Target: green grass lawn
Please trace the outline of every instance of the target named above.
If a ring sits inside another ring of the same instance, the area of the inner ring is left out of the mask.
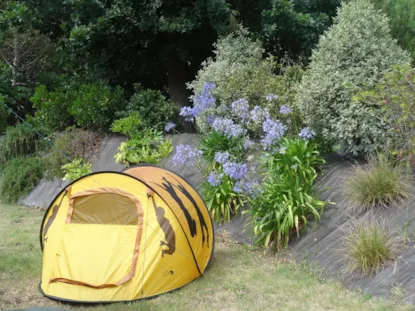
[[[321,280],[315,272],[305,265],[297,265],[292,262],[287,254],[278,256],[264,255],[263,251],[235,244],[223,235],[217,237],[215,254],[210,268],[203,277],[173,293],[162,295],[154,299],[127,304],[123,303],[92,306],[77,306],[58,303],[42,296],[37,288],[41,272],[41,253],[39,245],[39,228],[44,211],[14,206],[0,205],[0,310],[17,308],[46,306],[69,309],[108,310],[265,310],[316,310],[360,310],[415,310],[412,306],[400,304],[398,294],[389,304],[377,299],[364,296],[360,293],[347,290],[338,282],[334,281]]]

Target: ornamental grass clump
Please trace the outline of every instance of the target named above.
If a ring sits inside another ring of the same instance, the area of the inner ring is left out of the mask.
[[[403,168],[388,157],[379,153],[376,157],[372,156],[368,158],[368,163],[364,165],[358,164],[354,166],[354,170],[351,176],[346,179],[343,185],[343,194],[350,204],[350,207],[355,211],[363,211],[381,206],[385,207],[399,204],[413,196],[413,187],[410,178],[405,172]]]
[[[358,221],[354,219],[351,223],[345,230],[345,235],[339,252],[343,259],[346,266],[346,273],[365,275],[378,272],[386,265],[391,263],[397,258],[399,251],[403,248],[403,243],[396,234],[392,230],[386,221],[375,220],[373,216],[371,217],[366,217]]]

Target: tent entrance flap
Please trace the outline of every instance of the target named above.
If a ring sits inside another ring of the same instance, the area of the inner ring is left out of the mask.
[[[55,266],[49,283],[60,282],[97,288],[104,288],[118,286],[128,282],[134,275],[136,270],[141,239],[142,229],[142,206],[138,199],[129,193],[116,188],[99,188],[73,194],[70,198],[68,212],[59,248],[56,257]]]

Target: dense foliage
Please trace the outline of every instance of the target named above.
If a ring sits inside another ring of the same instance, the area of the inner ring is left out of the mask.
[[[91,164],[86,162],[82,159],[75,159],[73,161],[62,166],[62,169],[64,173],[65,174],[63,179],[66,180],[72,181],[89,174],[92,172],[91,168]]]
[[[390,147],[399,158],[408,162],[415,166],[415,120],[413,116],[415,115],[415,69],[408,66],[405,67],[397,66],[392,71],[387,73],[382,81],[372,89],[364,92],[355,97],[358,102],[362,103],[366,106],[376,107],[380,107],[384,113],[385,120],[391,132],[390,134],[393,138],[390,142]]]
[[[388,141],[387,133],[388,129],[380,108],[353,102],[352,97],[364,89],[372,87],[382,79],[384,73],[394,64],[407,64],[410,60],[408,54],[401,49],[391,37],[387,17],[378,12],[368,0],[354,1],[344,3],[335,19],[334,24],[321,38],[317,47],[312,56],[311,64],[298,89],[297,103],[300,108],[306,122],[323,135],[326,140],[340,142],[346,154],[358,155],[371,152],[384,145]]]
[[[8,203],[16,203],[18,199],[29,193],[39,182],[43,176],[45,167],[44,161],[38,157],[18,157],[9,161],[5,167],[0,185],[0,197],[3,202]]]
[[[320,156],[313,143],[297,138],[295,139],[283,139],[277,152],[267,154],[263,160],[264,172],[264,179],[262,183],[262,191],[261,195],[251,200],[250,207],[246,212],[250,215],[255,234],[256,242],[264,246],[279,249],[286,247],[288,242],[293,234],[298,234],[307,226],[309,214],[313,215],[315,220],[319,220],[324,207],[327,203],[317,199],[314,195],[313,187],[317,174],[316,169],[325,162]]]

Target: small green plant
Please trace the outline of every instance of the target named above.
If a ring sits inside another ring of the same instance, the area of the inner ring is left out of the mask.
[[[146,163],[155,164],[161,161],[163,158],[168,156],[173,149],[172,143],[170,139],[164,139],[162,132],[152,129],[142,128],[142,120],[138,113],[139,112],[133,112],[128,117],[117,120],[113,123],[111,130],[116,133],[120,133],[129,137],[127,141],[123,142],[118,149],[119,152],[114,156],[117,163],[122,163],[127,167],[133,163]]]
[[[40,157],[17,157],[7,162],[5,167],[0,185],[0,199],[5,203],[16,203],[18,199],[27,194],[39,183],[43,176],[45,167],[44,162]]]
[[[207,134],[202,136],[199,149],[202,151],[203,157],[206,160],[210,163],[214,163],[214,157],[217,152],[222,152],[227,151],[238,159],[238,161],[241,161],[245,153],[243,146],[243,139],[245,138],[239,136],[235,137],[228,137],[224,135],[220,134],[215,131],[212,131]]]
[[[384,154],[379,154],[376,156],[369,156],[367,164],[363,165],[355,164],[353,174],[346,179],[343,185],[343,193],[345,197],[351,203],[350,207],[354,210],[365,210],[372,209],[378,206],[388,206],[398,204],[411,197],[413,188],[410,179],[400,165]]]
[[[91,164],[82,159],[75,159],[75,160],[62,166],[62,169],[65,175],[64,176],[63,180],[68,180],[72,181],[89,174],[92,172],[91,168]]]
[[[325,162],[320,156],[314,144],[307,140],[283,138],[280,149],[264,157],[263,164],[265,171],[262,186],[262,193],[255,198],[250,200],[250,208],[244,212],[249,214],[254,230],[255,240],[258,244],[278,250],[287,246],[291,236],[295,233],[299,236],[300,231],[308,225],[308,216],[313,215],[316,221],[318,221],[326,203],[314,197],[313,187],[317,174],[315,169]]]
[[[376,220],[372,217],[366,217],[358,221],[353,219],[350,225],[345,228],[345,236],[340,251],[346,265],[347,272],[352,273],[356,273],[364,275],[378,272],[387,264],[394,261],[403,245],[400,239],[394,233],[386,222]]]
[[[235,191],[235,182],[232,178],[228,176],[224,176],[222,180],[219,185],[215,184],[213,185],[208,182],[203,183],[202,187],[204,196],[206,198],[207,206],[210,212],[213,219],[218,223],[230,221],[231,216],[237,214],[239,210],[244,204],[246,202],[245,195]]]

